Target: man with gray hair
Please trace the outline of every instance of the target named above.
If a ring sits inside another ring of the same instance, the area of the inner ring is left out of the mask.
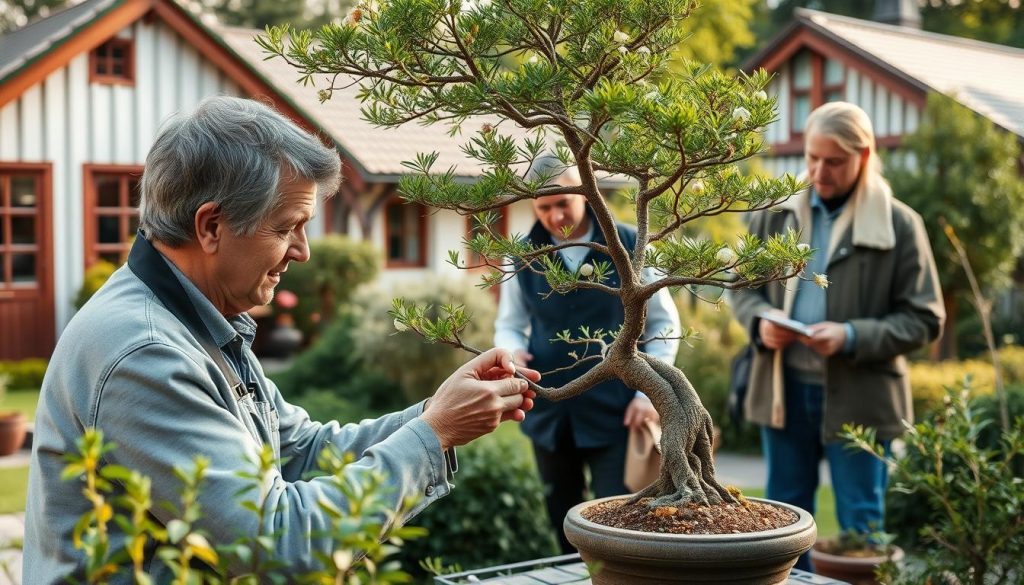
[[[344,472],[351,477],[379,471],[386,479],[385,497],[394,511],[408,498],[420,497],[411,514],[450,492],[455,448],[495,429],[503,420],[522,420],[534,397],[516,373],[511,352],[493,349],[468,362],[441,385],[430,399],[379,419],[346,425],[312,422],[304,410],[285,402],[250,350],[256,324],[245,312],[271,301],[276,285],[291,262],[304,262],[310,256],[304,228],[314,214],[318,197],[333,194],[340,176],[339,155],[264,104],[238,98],[216,97],[204,100],[193,112],[173,118],[161,131],[148,155],[142,183],[141,229],[127,261],[69,323],[54,351],[40,397],[30,471],[24,558],[25,584],[84,580],[85,557],[71,545],[74,525],[91,508],[78,483],[61,481],[64,460],[86,428],[96,427],[118,447],[103,458],[151,477],[153,502],[176,501],[181,485],[172,472],[175,466],[190,467],[194,455],[210,460],[199,499],[204,516],[192,525],[221,544],[267,532],[286,577],[318,569],[317,553],[330,553],[333,545],[324,535],[332,525],[320,502],[348,510],[344,494],[326,478],[305,479],[326,445],[355,454],[356,460]],[[249,483],[239,476],[268,444],[278,461],[265,482],[264,526],[236,495]],[[146,568],[160,582],[169,581],[169,573],[149,545]],[[112,545],[120,547],[126,535],[117,524],[109,524]],[[152,507],[156,521],[166,524],[173,517],[161,506]],[[537,372],[518,370],[535,381]]]

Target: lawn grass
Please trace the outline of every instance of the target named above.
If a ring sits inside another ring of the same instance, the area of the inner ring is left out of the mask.
[[[21,512],[25,511],[28,479],[28,466],[19,467],[0,468],[0,485],[5,486],[0,492],[0,514],[4,514],[16,512]]]
[[[39,390],[18,390],[12,389],[7,392],[5,399],[0,404],[0,411],[7,410],[16,410],[24,413],[30,421],[34,420],[35,413],[39,395]]]
[[[815,515],[815,521],[817,525],[818,538],[828,538],[838,535],[839,530],[835,512],[835,506],[833,494],[830,486],[823,486],[818,489],[817,496],[817,511]],[[758,497],[764,497],[764,488],[743,488],[742,491],[745,496]]]

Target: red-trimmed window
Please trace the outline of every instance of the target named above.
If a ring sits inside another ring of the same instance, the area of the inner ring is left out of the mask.
[[[26,170],[0,170],[0,292],[16,289],[38,289],[40,284],[40,271],[48,269],[42,264],[47,260],[43,257],[44,243],[49,235],[41,211],[44,199],[45,180],[42,173]]]
[[[114,37],[94,49],[90,54],[90,82],[108,84],[121,84],[134,85],[135,75],[134,43],[132,39]]]
[[[85,236],[86,268],[99,260],[106,260],[117,265],[124,262],[139,224],[138,211],[140,196],[140,183],[143,167],[135,166],[113,166],[87,165],[85,169]]]
[[[497,221],[490,226],[491,231],[498,236],[508,236],[508,217],[505,209],[497,210],[498,216]],[[480,223],[474,215],[466,216],[466,240],[471,239],[478,234],[485,233],[484,225]],[[467,248],[464,258],[467,267],[476,267],[482,264],[484,260],[480,255],[476,254]]]
[[[801,139],[807,118],[811,111],[827,102],[846,100],[846,68],[842,62],[805,49],[793,58],[790,80],[790,133],[793,140]]]
[[[386,203],[384,208],[386,261],[386,267],[426,267],[426,252],[427,210],[425,206],[414,203],[410,203],[398,198],[393,198]]]
[[[802,135],[805,123],[808,116],[813,108],[812,101],[812,90],[814,85],[813,62],[812,54],[808,51],[802,51],[792,60],[791,91],[791,132],[795,135]]]
[[[846,69],[843,63],[834,59],[823,59],[823,70],[822,91],[824,103],[846,100]]]

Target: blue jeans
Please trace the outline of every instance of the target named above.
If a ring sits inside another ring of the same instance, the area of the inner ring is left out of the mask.
[[[787,375],[785,391],[786,424],[784,429],[761,428],[762,446],[767,466],[767,478],[766,497],[802,508],[815,514],[815,496],[819,483],[819,463],[824,455],[829,464],[839,526],[841,530],[867,533],[882,530],[884,526],[884,498],[888,477],[886,465],[867,452],[849,449],[847,442],[840,440],[822,441],[823,386],[797,382]],[[809,554],[803,554],[796,565],[797,569],[812,570]],[[886,450],[890,448],[890,441],[881,441]]]

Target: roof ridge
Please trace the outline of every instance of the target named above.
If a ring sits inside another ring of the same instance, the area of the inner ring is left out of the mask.
[[[894,25],[816,10],[808,8],[796,7],[794,11],[797,17],[809,21],[814,24],[822,25],[815,20],[816,16],[855,26],[878,29],[889,32],[910,36],[923,37],[952,44],[956,44],[993,52],[1008,53],[1012,56],[1024,57],[1024,48],[1021,48],[969,38],[923,30],[910,27]]]

